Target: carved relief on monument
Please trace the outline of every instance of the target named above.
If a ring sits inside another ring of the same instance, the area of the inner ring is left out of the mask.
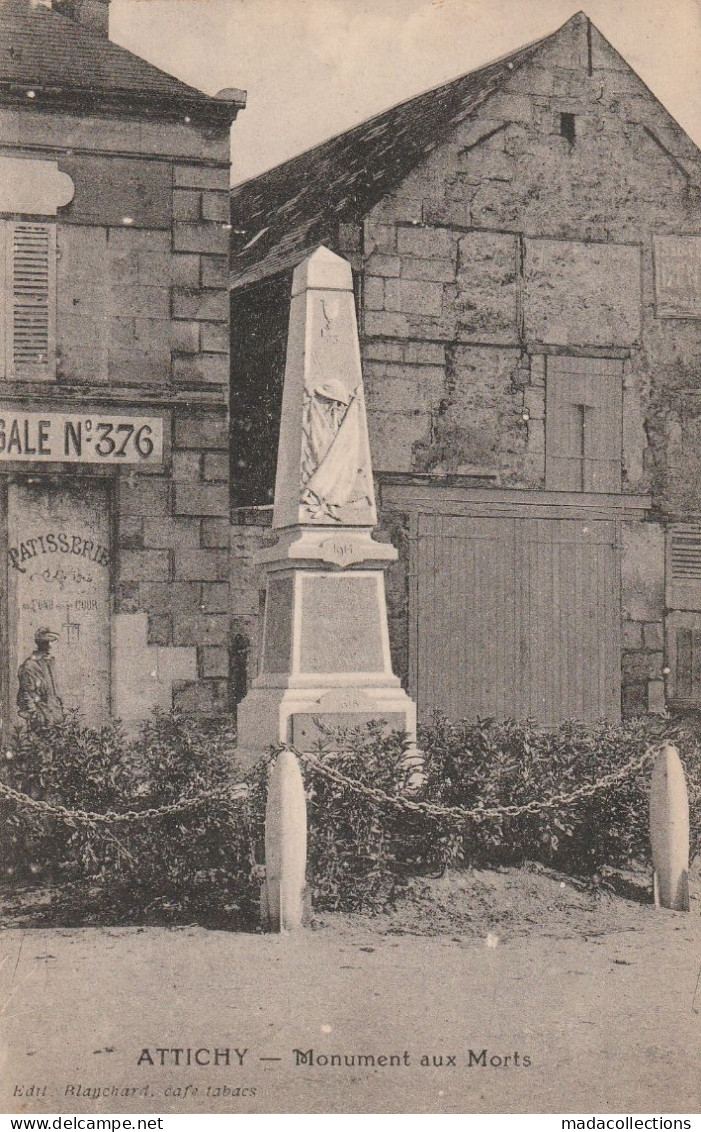
[[[301,502],[304,522],[349,524],[366,522],[374,503],[368,451],[362,380],[359,372],[353,373],[353,358],[348,359],[348,373],[339,375],[338,364],[352,343],[348,343],[347,311],[343,317],[340,300],[332,295],[315,300],[313,318],[316,339],[303,392],[302,414]]]

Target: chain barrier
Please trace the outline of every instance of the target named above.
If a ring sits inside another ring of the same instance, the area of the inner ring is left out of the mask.
[[[512,818],[565,806],[594,795],[624,780],[641,769],[657,752],[658,748],[650,747],[641,755],[630,760],[617,770],[594,781],[581,786],[567,794],[561,793],[542,800],[533,800],[527,803],[487,807],[480,803],[471,809],[418,801],[396,795],[392,795],[379,788],[367,786],[351,778],[309,753],[301,752],[292,747],[286,747],[308,768],[321,776],[365,797],[379,805],[413,813],[419,813],[438,819],[447,819],[459,823],[506,817]]]
[[[289,746],[281,748],[289,750],[310,770],[324,778],[368,799],[378,805],[460,823],[500,818],[514,818],[572,804],[592,796],[624,780],[641,769],[656,753],[658,748],[650,748],[618,769],[590,783],[583,784],[569,793],[561,793],[542,800],[535,799],[525,803],[487,807],[480,803],[470,809],[456,806],[447,806],[390,794],[380,788],[366,785],[334,768],[314,755]],[[187,812],[215,800],[241,801],[248,797],[249,787],[245,782],[227,783],[206,792],[165,805],[138,810],[94,812],[69,809],[63,805],[34,798],[0,782],[0,795],[19,806],[71,824],[129,824]]]
[[[157,807],[146,808],[141,810],[113,811],[109,810],[102,813],[79,810],[71,810],[59,804],[33,798],[0,782],[0,797],[4,797],[21,807],[61,820],[69,824],[87,824],[85,825],[132,823],[169,816],[193,810],[213,800],[225,800],[236,801],[245,799],[248,795],[249,789],[245,783],[227,783],[198,795],[180,799],[176,802]]]

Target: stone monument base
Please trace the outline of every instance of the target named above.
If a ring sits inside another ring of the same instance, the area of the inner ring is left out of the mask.
[[[410,743],[416,742],[416,707],[397,680],[395,685],[367,687],[342,686],[332,687],[254,686],[238,707],[239,746],[236,754],[245,769],[276,744],[287,744],[302,752],[312,750],[323,739],[327,729],[359,727],[372,722],[381,723],[386,731],[404,731]]]

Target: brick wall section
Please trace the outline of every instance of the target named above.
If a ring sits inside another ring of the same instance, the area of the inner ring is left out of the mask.
[[[75,199],[57,215],[58,242],[57,381],[48,391],[57,407],[95,402],[131,416],[163,416],[165,428],[165,457],[163,467],[117,469],[115,613],[147,612],[150,645],[196,648],[198,680],[174,686],[174,707],[209,714],[229,711],[229,488],[228,451],[229,309],[227,282],[228,250],[229,128],[33,112],[8,111],[0,116],[0,136],[8,144],[48,147],[76,183]]]

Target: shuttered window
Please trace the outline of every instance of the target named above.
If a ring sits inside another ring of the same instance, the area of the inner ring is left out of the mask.
[[[547,358],[546,380],[546,490],[594,492],[620,492],[622,467],[622,363],[616,359],[557,356]]]
[[[686,524],[682,526],[677,526],[671,533],[671,567],[673,579],[683,581],[701,581],[701,524]]]
[[[671,526],[667,538],[666,591],[666,603],[669,609],[701,612],[701,523],[679,523]]]
[[[0,225],[0,243],[2,247],[2,294],[3,298],[2,321],[2,371],[6,380],[52,380],[55,374],[56,225],[26,221],[2,221]]]

